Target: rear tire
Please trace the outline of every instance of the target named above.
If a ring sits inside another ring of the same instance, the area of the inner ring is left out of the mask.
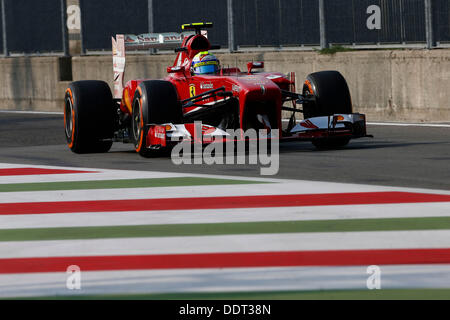
[[[65,127],[65,135],[69,148],[75,153],[103,153],[109,151],[112,145],[112,141],[114,128],[114,105],[112,95],[109,86],[106,82],[93,80],[83,81],[72,82],[67,89],[65,95],[64,119]]]
[[[141,156],[147,157],[157,155],[165,152],[165,149],[151,150],[146,148],[146,139],[148,131],[147,124],[182,123],[183,116],[182,111],[181,104],[178,99],[178,95],[176,89],[173,84],[168,81],[158,80],[150,80],[140,83],[136,91],[133,99],[132,110],[131,133],[135,149]]]
[[[315,101],[308,102],[303,105],[304,118],[306,119],[315,117],[328,116],[335,114],[348,114],[352,113],[352,104],[350,92],[346,81],[342,74],[337,71],[322,71],[308,75],[303,87],[303,95],[314,95]],[[340,138],[329,138],[313,140],[313,145],[320,149],[325,149],[342,147],[348,144],[350,140],[347,136]]]

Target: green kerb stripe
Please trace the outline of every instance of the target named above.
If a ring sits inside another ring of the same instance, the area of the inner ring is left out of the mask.
[[[196,177],[174,177],[170,178],[160,178],[138,179],[107,180],[52,182],[28,183],[0,184],[0,192],[14,192],[37,191],[73,190],[94,189],[137,188],[160,187],[187,186],[218,185],[251,184],[267,183],[268,182],[251,181],[243,180],[223,179]]]
[[[94,295],[64,296],[25,298],[27,300],[37,299],[54,300],[88,300],[92,299],[99,300],[209,300],[306,300],[431,300],[450,300],[450,289],[389,289],[387,290],[334,290],[312,291],[279,291],[257,292],[222,292],[200,293],[133,294],[115,295]]]
[[[237,234],[262,234],[285,233],[332,232],[379,231],[422,230],[429,230],[450,229],[450,217],[435,217],[431,218],[412,218],[376,219],[329,220],[301,221],[263,222],[192,224],[146,225],[120,226],[80,227],[48,228],[24,229],[0,229],[0,241],[25,241],[48,240],[89,239],[149,237],[196,236],[230,235]]]

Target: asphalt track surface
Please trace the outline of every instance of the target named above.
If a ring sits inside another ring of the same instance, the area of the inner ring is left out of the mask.
[[[278,174],[272,178],[281,178],[393,186],[450,190],[450,127],[402,126],[368,125],[368,132],[376,137],[354,140],[346,147],[339,150],[318,151],[308,142],[281,143],[280,148],[280,168]],[[169,157],[151,158],[143,158],[135,153],[131,144],[115,143],[110,152],[103,154],[78,155],[71,152],[65,144],[63,116],[59,114],[36,114],[0,112],[0,163],[11,163],[96,168],[139,170],[243,176],[260,176],[260,165],[174,165]]]

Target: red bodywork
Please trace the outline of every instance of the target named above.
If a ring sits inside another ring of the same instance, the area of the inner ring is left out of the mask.
[[[223,130],[242,128],[240,139],[246,139],[243,133],[249,129],[264,130],[272,137],[272,129],[274,129],[273,137],[280,138],[285,141],[326,141],[329,137],[340,143],[345,143],[354,138],[367,137],[366,130],[365,115],[348,112],[343,113],[318,115],[297,122],[295,115],[305,111],[297,108],[297,104],[315,106],[316,98],[314,89],[308,79],[303,87],[304,94],[296,93],[295,82],[295,72],[288,75],[276,72],[256,72],[252,70],[264,68],[264,62],[248,62],[246,72],[242,72],[237,68],[220,68],[216,75],[191,75],[191,65],[194,57],[200,52],[214,49],[205,35],[200,32],[203,24],[193,34],[180,36],[176,51],[177,55],[172,66],[167,67],[168,74],[164,79],[172,84],[176,90],[184,118],[176,123],[156,123],[142,124],[142,117],[140,128],[146,132],[145,148],[156,149],[178,140],[173,138],[185,138],[190,142],[195,135],[194,123],[201,122],[207,130],[200,135],[209,136],[205,132],[218,130],[213,135],[225,137],[229,134]],[[124,115],[123,119],[139,120],[139,115],[133,116],[133,101],[135,101],[135,92],[141,83],[147,79],[128,81],[123,87],[123,77],[125,66],[125,55],[126,47],[141,50],[152,48],[158,44],[145,41],[147,35],[119,35],[113,40],[114,97],[120,102],[120,109]],[[292,112],[286,131],[282,125],[282,110]],[[139,130],[132,131],[138,125],[130,127],[136,143]],[[141,135],[140,142],[135,149],[140,152],[143,140]],[[282,105],[290,102],[291,106]],[[279,129],[281,134],[275,134]],[[160,39],[166,37],[161,34]]]

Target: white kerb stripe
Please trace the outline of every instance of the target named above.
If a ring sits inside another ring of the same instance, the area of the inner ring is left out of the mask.
[[[419,203],[417,204],[353,205],[335,206],[295,207],[273,208],[218,209],[208,210],[183,210],[124,212],[101,212],[27,215],[0,215],[0,229],[43,228],[68,227],[99,226],[157,225],[162,224],[185,224],[250,222],[326,220],[355,219],[398,218],[445,217],[450,217],[449,203]]]
[[[6,274],[0,275],[0,297],[20,297],[68,295],[127,294],[234,292],[294,291],[315,290],[367,289],[367,266],[346,266],[344,267],[284,267],[262,268],[227,268],[152,270],[94,271],[82,271],[82,276],[81,290],[67,290],[66,283],[68,275],[64,272],[52,273]],[[381,277],[382,289],[421,288],[450,288],[450,265],[394,265],[380,266],[382,272]]]
[[[225,252],[252,252],[285,251],[338,250],[360,250],[414,248],[450,248],[450,230],[427,231],[398,231],[364,232],[309,233],[266,234],[176,237],[134,238],[120,239],[70,240],[31,241],[22,241],[0,242],[0,258],[49,257],[84,256],[129,255],[170,254]]]

